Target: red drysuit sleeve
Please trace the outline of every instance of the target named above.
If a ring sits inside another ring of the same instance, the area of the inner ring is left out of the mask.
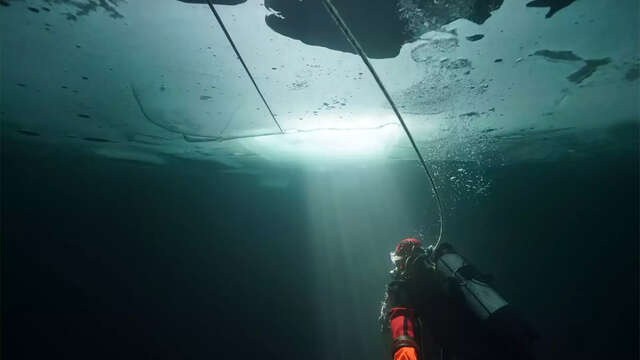
[[[407,347],[417,349],[418,349],[415,332],[416,326],[416,320],[414,310],[406,307],[396,307],[391,309],[390,316],[390,326],[393,343],[393,349],[394,355],[399,349]]]

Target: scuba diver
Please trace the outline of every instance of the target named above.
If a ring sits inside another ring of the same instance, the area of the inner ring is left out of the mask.
[[[380,315],[382,330],[391,332],[393,360],[453,360],[500,359],[529,360],[533,359],[532,345],[537,336],[533,330],[491,286],[491,277],[481,273],[454,250],[450,244],[444,243],[437,247],[431,246],[424,249],[420,241],[411,237],[401,241],[390,255],[395,266],[391,273],[392,280],[387,287]]]

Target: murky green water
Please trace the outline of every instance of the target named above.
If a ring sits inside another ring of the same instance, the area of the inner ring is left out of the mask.
[[[374,80],[316,1],[218,1],[216,6],[283,131],[281,135],[204,1],[124,1],[0,0],[2,161],[2,347],[5,358],[140,358],[385,359],[390,353],[375,321],[389,270],[388,253],[403,236],[418,236],[429,244],[438,232],[438,214],[431,189],[402,130]],[[367,52],[423,152],[444,204],[445,239],[484,271],[495,275],[497,288],[529,319],[541,335],[537,348],[541,359],[638,357],[638,225],[639,213],[638,4],[624,0],[615,6],[594,0],[566,1],[403,1],[334,2]]]

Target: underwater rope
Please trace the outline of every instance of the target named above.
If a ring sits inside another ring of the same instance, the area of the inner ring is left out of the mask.
[[[432,176],[420,151],[410,131],[395,104],[375,70],[369,61],[363,49],[342,18],[339,13],[330,0],[323,0],[323,3],[331,16],[361,58],[372,75],[402,126],[413,148],[417,155],[430,183],[438,208],[440,224],[438,238],[433,248],[437,248],[441,241],[444,227],[444,219],[442,203],[436,186]],[[212,0],[206,0],[209,6],[234,51],[266,107],[282,135],[284,132],[258,86],[256,82],[234,43],[221,18],[215,8]]]
[[[374,78],[394,112],[402,126],[410,142],[418,157],[431,185],[437,204],[440,222],[439,236],[433,248],[437,248],[442,238],[444,225],[443,209],[441,200],[432,176],[421,153],[414,140],[412,135],[402,117],[394,102],[368,59],[366,54],[357,40],[350,30],[341,16],[330,0],[323,0],[324,5],[331,16],[363,61]]]
[[[284,132],[267,102],[243,59],[234,43],[221,18],[215,8],[212,0],[207,0],[208,4],[231,46],[236,54],[243,67],[258,93],[263,102],[270,114],[274,122],[277,126],[280,131],[280,133],[284,134]]]

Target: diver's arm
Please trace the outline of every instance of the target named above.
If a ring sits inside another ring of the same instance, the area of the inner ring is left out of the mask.
[[[395,307],[391,309],[390,318],[390,327],[392,336],[394,360],[417,360],[417,351],[418,347],[415,335],[415,328],[416,322],[414,310],[406,307]]]
[[[390,308],[389,317],[389,327],[391,331],[392,339],[392,352],[394,355],[394,360],[418,360],[417,354],[419,350],[416,334],[417,322],[414,309],[410,305],[410,300],[406,281],[392,281],[387,288],[387,300]]]

